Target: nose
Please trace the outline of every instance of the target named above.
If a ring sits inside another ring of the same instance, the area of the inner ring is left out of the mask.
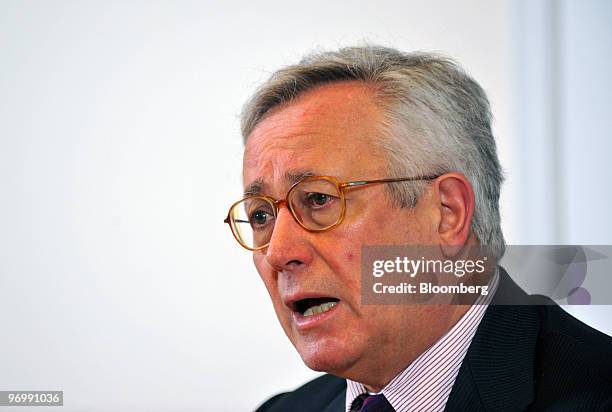
[[[311,234],[299,225],[295,220],[286,206],[281,206],[277,215],[272,235],[269,244],[265,250],[266,258],[267,262],[278,272],[299,270],[308,266],[312,261],[313,253],[308,238]]]

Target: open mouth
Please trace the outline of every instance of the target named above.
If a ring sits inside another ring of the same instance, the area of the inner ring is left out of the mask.
[[[338,304],[339,299],[330,297],[322,297],[320,298],[312,298],[302,299],[295,302],[293,304],[294,311],[299,312],[302,316],[307,317],[326,312]]]

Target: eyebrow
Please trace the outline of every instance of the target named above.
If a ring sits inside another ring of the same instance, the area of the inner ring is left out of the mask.
[[[316,176],[321,175],[315,171],[309,170],[298,172],[297,173],[291,172],[285,172],[285,180],[291,185],[292,185],[303,179],[307,177]],[[246,187],[244,193],[244,197],[258,196],[262,194],[266,185],[262,178],[256,180],[250,184]]]
[[[256,196],[261,194],[264,184],[262,179],[257,179],[257,180],[253,182],[248,186],[245,188],[244,193],[244,197]]]

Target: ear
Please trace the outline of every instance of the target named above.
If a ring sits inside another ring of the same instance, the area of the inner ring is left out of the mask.
[[[448,257],[454,256],[461,250],[468,240],[470,235],[470,231],[475,202],[473,189],[471,185],[464,175],[456,172],[445,174],[438,178],[437,184],[439,196],[440,220],[438,227],[438,236],[443,254]]]

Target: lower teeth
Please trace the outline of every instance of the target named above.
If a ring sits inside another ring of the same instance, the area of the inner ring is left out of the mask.
[[[322,304],[314,306],[306,310],[303,314],[303,316],[307,317],[316,314],[322,313],[327,311],[336,305],[337,305],[338,302],[327,302]]]

